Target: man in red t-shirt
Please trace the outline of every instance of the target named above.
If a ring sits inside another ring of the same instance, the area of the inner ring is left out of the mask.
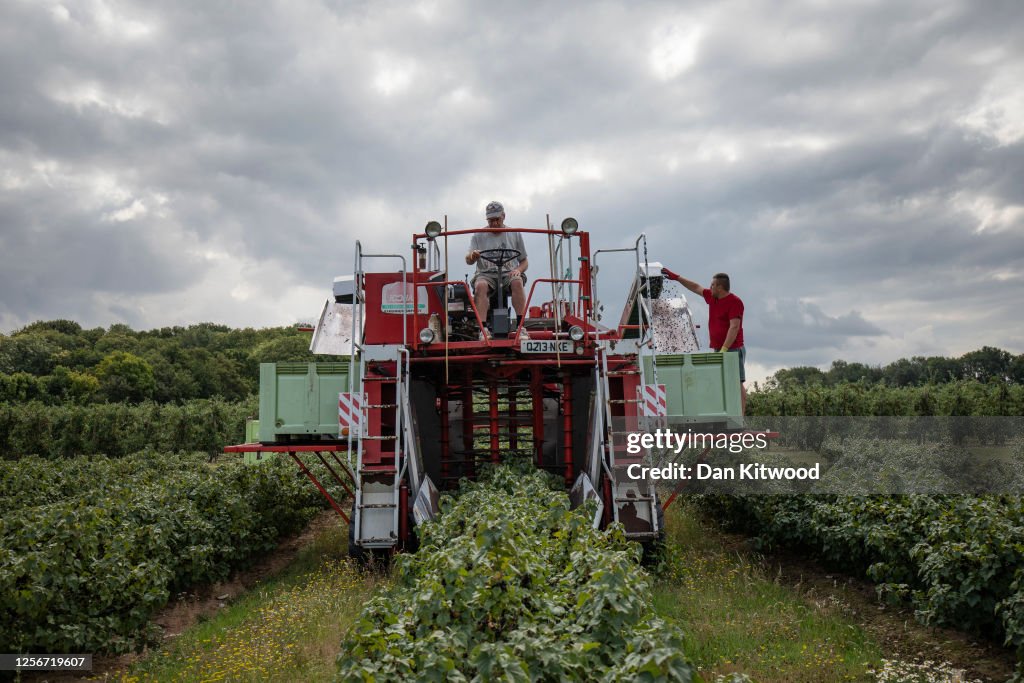
[[[742,327],[744,306],[739,297],[730,292],[730,280],[728,274],[720,273],[713,276],[710,288],[704,288],[696,282],[687,279],[664,267],[661,272],[665,276],[680,283],[688,289],[702,296],[709,306],[709,333],[711,349],[723,352],[738,352],[740,360],[739,364],[741,385],[741,404],[744,414],[746,397],[745,388],[745,351]]]

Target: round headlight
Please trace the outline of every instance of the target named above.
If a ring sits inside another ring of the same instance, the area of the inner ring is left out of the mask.
[[[574,341],[580,341],[584,338],[585,334],[583,328],[577,325],[573,325],[569,330],[569,334],[570,338]]]
[[[429,239],[433,239],[440,235],[442,231],[442,225],[437,221],[431,221],[426,224],[425,229],[426,234]]]
[[[434,331],[430,327],[426,327],[421,330],[419,334],[419,338],[422,344],[429,344],[433,342],[435,337]]]
[[[576,345],[575,348],[575,353],[578,355],[583,355],[585,351],[583,345]]]
[[[562,231],[566,236],[570,236],[576,233],[579,227],[576,218],[568,217],[562,221],[561,226]]]

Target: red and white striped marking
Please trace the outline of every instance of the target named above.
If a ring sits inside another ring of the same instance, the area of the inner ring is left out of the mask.
[[[640,399],[640,415],[643,417],[660,417],[667,416],[667,398],[666,389],[664,384],[659,384],[655,385],[642,385],[637,387],[638,398]]]
[[[362,423],[362,416],[364,401],[364,395],[352,392],[343,392],[339,394],[339,434],[345,436],[343,429],[348,428],[352,434],[359,434]]]

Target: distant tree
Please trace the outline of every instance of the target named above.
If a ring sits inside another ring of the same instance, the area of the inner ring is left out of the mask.
[[[818,368],[811,366],[800,366],[792,368],[779,370],[773,376],[774,380],[781,386],[805,386],[813,384],[823,384],[825,381],[825,374]]]
[[[37,334],[27,333],[8,337],[0,334],[0,373],[11,374],[18,372],[25,372],[37,376],[49,374],[55,364],[53,356],[58,349],[52,342],[45,337]]]
[[[151,398],[156,388],[156,384],[152,367],[142,358],[124,351],[113,351],[106,356],[97,367],[96,373],[103,395],[111,402],[123,401],[136,402]]]
[[[882,378],[882,369],[875,367],[871,367],[862,363],[856,362],[850,363],[843,360],[835,360],[826,374],[826,382],[832,386],[844,382],[855,383],[860,381],[877,382]]]
[[[1010,374],[1010,367],[1013,360],[1012,354],[997,348],[986,346],[981,349],[963,355],[960,360],[965,378],[986,382],[992,378],[1006,381]]]
[[[954,381],[961,378],[961,367],[958,361],[952,358],[937,356],[929,357],[924,360],[925,368],[925,375],[929,383],[943,384]]]
[[[308,334],[301,333],[270,340],[261,343],[250,353],[250,357],[255,363],[285,361],[311,361],[316,360],[317,356],[311,353],[308,349],[310,342]],[[817,370],[815,367],[810,370]]]
[[[180,343],[185,347],[211,348],[215,344],[215,340],[219,337],[223,336],[231,330],[227,326],[210,323],[200,323],[188,327],[180,336]]]
[[[922,384],[925,379],[925,369],[923,365],[919,363],[915,363],[905,358],[902,358],[884,367],[882,374],[883,378],[888,385],[896,387],[916,386]]]
[[[138,337],[129,329],[125,330],[126,326],[120,325],[113,325],[101,338],[96,341],[94,348],[98,351],[107,354],[113,351],[123,351],[135,354],[139,351],[140,343]]]
[[[200,397],[202,396],[199,384],[193,376],[191,371],[184,363],[171,362],[158,354],[154,354],[152,358],[146,358],[153,368],[157,386],[153,398],[160,403],[173,402],[179,402]]]
[[[29,373],[19,371],[11,374],[0,374],[0,401],[25,402],[38,399],[43,392],[39,378]]]
[[[58,366],[52,375],[42,378],[46,393],[52,403],[64,403],[85,404],[91,402],[99,392],[100,382],[95,376],[75,371],[63,366]]]
[[[82,332],[82,328],[80,324],[74,321],[61,319],[46,321],[37,321],[29,324],[14,334],[21,334],[30,332],[45,331],[53,331],[72,336],[77,336]]]
[[[1024,385],[1024,354],[1015,356],[1009,367],[1009,375],[1012,382]]]
[[[212,353],[204,348],[193,348],[188,351],[186,365],[199,388],[200,397],[207,398],[218,396],[232,400],[242,399],[248,392],[249,386],[242,378],[239,371],[239,364],[221,354]]]

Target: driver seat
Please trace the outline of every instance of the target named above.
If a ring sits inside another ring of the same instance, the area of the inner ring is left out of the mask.
[[[484,321],[484,325],[487,330],[493,332],[494,328],[493,318],[495,310],[511,310],[512,306],[511,301],[512,292],[511,287],[503,288],[502,292],[504,301],[499,302],[497,288],[491,289],[489,299],[488,309],[486,317]],[[469,293],[475,292],[475,277],[469,281],[468,288]],[[524,274],[520,274],[525,288],[528,277]],[[512,332],[513,328],[508,331]]]

